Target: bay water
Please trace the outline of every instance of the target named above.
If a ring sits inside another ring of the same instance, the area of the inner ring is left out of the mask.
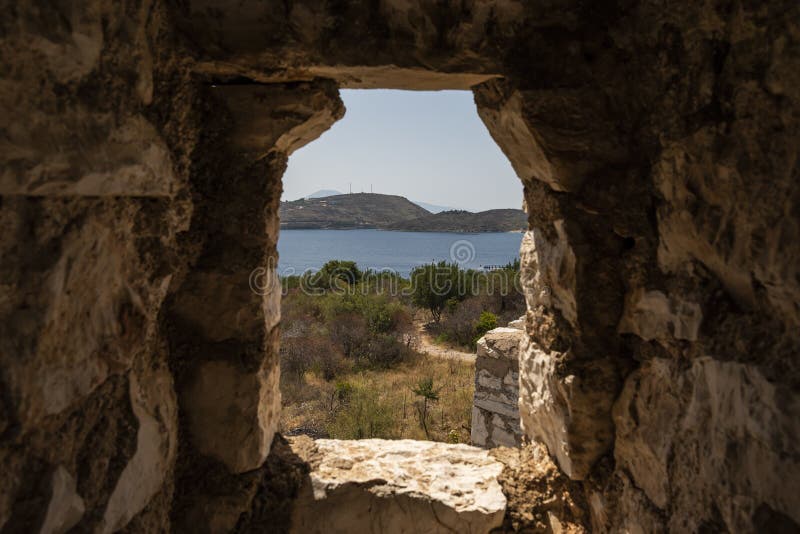
[[[400,231],[371,230],[281,230],[278,245],[279,256],[278,273],[283,276],[318,270],[328,260],[354,260],[361,269],[390,270],[406,277],[414,267],[432,262],[445,261],[457,263],[464,269],[481,269],[504,265],[518,258],[523,233],[477,233],[401,232]]]

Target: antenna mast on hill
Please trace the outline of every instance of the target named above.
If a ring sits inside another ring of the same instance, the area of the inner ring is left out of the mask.
[[[352,182],[350,182],[349,185],[349,194],[352,194]]]
[[[370,193],[373,193],[373,187],[371,183],[370,186]]]

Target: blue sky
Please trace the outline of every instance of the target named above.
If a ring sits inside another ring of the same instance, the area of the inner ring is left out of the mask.
[[[285,200],[294,200],[322,189],[333,189],[346,192],[351,182],[353,192],[370,192],[370,184],[376,193],[395,194],[430,203],[476,211],[498,208],[520,208],[522,203],[522,187],[510,164],[492,139],[479,117],[470,91],[423,92],[388,90],[342,90],[341,95],[347,109],[345,116],[320,138],[297,151],[290,158],[288,168],[283,180]]]

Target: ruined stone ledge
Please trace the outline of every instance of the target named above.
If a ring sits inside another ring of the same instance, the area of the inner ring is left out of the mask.
[[[522,334],[522,331],[516,328],[504,327],[494,328],[477,342],[477,353],[478,357],[494,358],[512,360],[517,361],[519,352],[519,346]]]
[[[440,532],[485,533],[501,526],[506,508],[506,500],[498,479],[505,466],[486,451],[470,446],[408,440],[312,440],[303,437],[291,439],[292,450],[311,465],[310,477],[301,489],[292,514],[292,531],[305,533],[320,532],[379,532],[383,533],[416,532],[436,533]]]
[[[308,465],[308,474],[291,506],[291,533],[315,533],[319,532],[394,533],[563,532],[586,533],[589,517],[580,484],[570,480],[560,472],[542,444],[530,443],[521,448],[500,447],[490,450],[481,450],[470,446],[411,440],[312,440],[306,437],[288,438],[292,456]]]

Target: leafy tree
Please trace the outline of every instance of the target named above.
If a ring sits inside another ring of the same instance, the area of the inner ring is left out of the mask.
[[[352,286],[361,281],[363,274],[354,261],[334,260],[330,260],[324,264],[322,268],[317,272],[309,276],[307,282],[308,286],[314,288],[328,290],[343,289],[347,286]]]
[[[437,264],[433,263],[414,268],[411,273],[411,281],[412,301],[416,306],[428,309],[431,313],[435,322],[439,322],[443,311],[451,299],[459,300],[464,298],[463,283],[460,270],[457,264],[452,264],[442,261]]]

